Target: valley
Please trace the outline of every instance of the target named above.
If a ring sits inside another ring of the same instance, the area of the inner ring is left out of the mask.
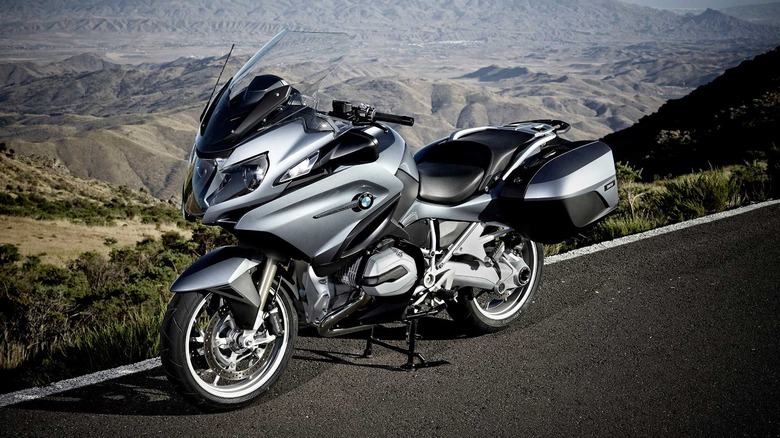
[[[21,154],[55,157],[77,176],[95,178],[146,191],[161,199],[177,202],[197,121],[232,42],[237,44],[223,81],[264,42],[283,27],[346,32],[353,36],[350,58],[322,85],[321,108],[327,110],[331,98],[370,102],[381,111],[409,115],[416,119],[416,126],[398,128],[413,150],[461,128],[542,118],[560,118],[572,124],[572,139],[598,138],[629,127],[671,99],[680,98],[743,61],[775,47],[780,40],[780,27],[764,20],[747,19],[775,6],[740,7],[733,13],[745,20],[714,10],[685,15],[609,0],[572,0],[562,1],[456,0],[432,4],[411,0],[398,1],[381,9],[353,0],[334,0],[303,6],[299,0],[289,0],[268,4],[237,0],[215,4],[205,0],[196,0],[183,9],[171,0],[152,2],[142,0],[73,2],[65,0],[54,2],[8,0],[0,13],[0,140]]]

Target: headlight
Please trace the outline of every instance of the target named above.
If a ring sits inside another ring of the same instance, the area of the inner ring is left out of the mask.
[[[268,157],[264,154],[259,156],[225,167],[220,170],[219,175],[222,178],[217,189],[207,198],[208,205],[213,205],[251,192],[258,188],[265,176],[268,169]]]
[[[194,147],[190,159],[190,164],[188,170],[188,175],[183,188],[182,199],[182,209],[185,219],[189,220],[202,217],[208,207],[206,200],[206,194],[217,170],[217,161],[213,159],[205,159],[197,158]]]
[[[299,163],[289,169],[278,181],[279,183],[283,183],[300,177],[306,175],[311,171],[318,159],[319,155],[319,150],[312,155],[306,158]]]

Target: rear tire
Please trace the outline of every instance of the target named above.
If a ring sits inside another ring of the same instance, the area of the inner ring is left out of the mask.
[[[513,248],[519,252],[531,271],[530,279],[525,286],[518,286],[504,300],[490,291],[470,287],[460,288],[457,303],[453,303],[448,306],[447,311],[454,321],[460,325],[470,334],[477,335],[492,333],[505,329],[521,316],[531,303],[541,281],[543,268],[543,245],[522,237],[521,244]]]
[[[161,361],[169,380],[179,394],[199,408],[208,411],[222,411],[242,407],[256,400],[274,384],[285,370],[293,352],[297,334],[298,323],[297,314],[290,297],[282,291],[275,293],[272,289],[265,312],[277,310],[283,332],[273,340],[259,345],[243,348],[236,343],[236,336],[244,331],[237,328],[224,298],[218,295],[209,293],[194,293],[176,294],[169,304],[161,329]],[[266,327],[271,326],[266,319]]]

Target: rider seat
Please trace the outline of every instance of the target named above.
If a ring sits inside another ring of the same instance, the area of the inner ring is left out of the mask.
[[[449,140],[434,144],[420,151],[415,157],[420,177],[419,199],[435,203],[453,205],[462,202],[479,190],[489,188],[491,183],[509,164],[520,147],[535,137],[527,132],[505,129],[488,129],[465,135],[455,140]]]
[[[484,170],[478,167],[458,164],[429,162],[418,164],[418,169],[420,180],[419,198],[430,202],[442,204],[456,204],[468,198],[477,190],[484,175]]]

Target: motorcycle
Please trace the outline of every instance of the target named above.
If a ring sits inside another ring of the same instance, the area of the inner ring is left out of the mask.
[[[570,141],[560,137],[570,126],[559,120],[537,120],[459,130],[412,153],[403,138],[387,124],[414,125],[413,118],[379,112],[371,105],[336,99],[328,112],[317,106],[319,85],[343,62],[351,40],[347,34],[284,31],[269,41],[209,99],[200,120],[182,196],[182,212],[187,219],[222,227],[237,237],[238,245],[218,248],[196,261],[171,285],[172,297],[161,328],[161,361],[170,381],[182,396],[202,409],[223,410],[240,407],[257,399],[277,381],[293,355],[299,325],[311,327],[323,338],[367,332],[367,354],[382,341],[373,336],[373,327],[396,322],[407,324],[407,369],[431,364],[415,349],[419,319],[446,311],[460,327],[475,334],[493,333],[513,324],[530,305],[542,279],[544,243],[558,242],[606,215],[617,206],[616,172],[610,148],[600,141]]]

